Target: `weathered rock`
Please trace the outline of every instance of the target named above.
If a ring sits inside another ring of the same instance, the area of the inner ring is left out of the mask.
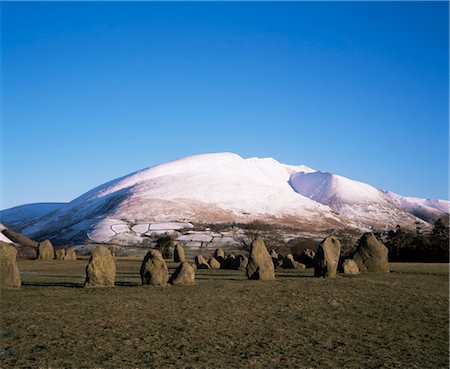
[[[220,269],[221,265],[219,261],[214,257],[209,259],[208,263],[211,269]]]
[[[0,288],[19,288],[21,285],[21,279],[18,268],[16,259],[17,251],[15,247],[5,242],[0,241]]]
[[[317,277],[336,277],[337,270],[341,248],[339,240],[333,236],[329,236],[323,240],[319,246],[314,259],[314,275]]]
[[[294,258],[292,254],[289,254],[285,256],[283,260],[282,268],[289,269],[305,269],[306,267],[305,265],[298,262],[294,260]]]
[[[187,262],[182,262],[171,276],[169,280],[169,283],[175,285],[187,285],[194,284],[195,282],[195,271],[192,265]]]
[[[356,262],[352,259],[347,259],[343,262],[342,266],[342,270],[343,274],[348,275],[354,275],[359,274],[359,268]]]
[[[247,256],[243,255],[244,254],[239,254],[235,259],[235,265],[234,269],[239,270],[244,270],[246,269],[248,264],[248,260]]]
[[[305,248],[302,253],[298,258],[299,262],[303,264],[308,268],[313,267],[314,265],[315,252],[312,250],[308,248]]]
[[[147,285],[166,286],[168,279],[168,268],[166,263],[160,251],[158,250],[150,250],[144,258],[142,262],[140,271],[141,279],[143,285]]]
[[[37,256],[39,260],[53,260],[54,258],[54,251],[52,243],[48,240],[39,243],[38,246],[38,251]]]
[[[185,252],[183,247],[181,244],[177,243],[174,248],[174,252],[173,254],[174,258],[174,262],[184,262],[185,260]]]
[[[358,246],[353,256],[353,258],[357,264],[360,271],[365,272],[389,272],[388,254],[388,250],[385,245],[381,242],[371,233],[365,233],[358,242]]]
[[[197,255],[195,258],[195,262],[197,267],[197,269],[209,269],[210,267],[205,258],[201,255]]]
[[[69,248],[65,250],[65,253],[64,260],[77,260],[77,257],[76,252],[74,248]]]
[[[115,278],[116,270],[115,262],[110,250],[104,246],[98,246],[92,253],[87,266],[86,267],[86,278],[84,287],[113,287],[115,282]]]
[[[219,248],[215,250],[214,254],[214,258],[221,263],[222,263],[225,258],[225,254],[222,248]]]
[[[62,248],[55,250],[54,255],[56,260],[64,260],[65,254],[66,254],[66,250]]]
[[[253,243],[251,247],[250,255],[248,263],[246,272],[248,279],[255,279],[264,281],[273,280],[275,279],[275,272],[273,263],[270,255],[266,247],[262,238],[258,237]]]

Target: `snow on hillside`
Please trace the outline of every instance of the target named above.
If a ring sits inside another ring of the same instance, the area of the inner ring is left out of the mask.
[[[66,203],[34,203],[32,204],[27,204],[18,206],[1,211],[0,212],[0,221],[4,223],[13,228],[18,225],[29,221],[33,219],[38,218],[55,210],[59,208]]]
[[[308,173],[300,172],[292,175],[290,182],[295,191],[313,200],[326,205],[341,204],[362,204],[383,203],[387,202],[382,192],[367,184],[349,179],[338,175],[326,172],[317,171]]]
[[[391,202],[395,204],[404,209],[415,216],[428,222],[434,223],[443,213],[450,213],[450,202],[443,200],[438,200],[424,199],[413,197],[405,197],[389,191],[385,191],[386,196],[390,199]]]
[[[0,241],[2,241],[6,243],[12,243],[14,242],[10,240],[7,236],[2,233],[3,229],[4,230],[8,228],[4,225],[0,223]]]
[[[422,219],[435,219],[449,203],[441,200],[427,200],[406,198],[381,191],[367,184],[330,173],[318,171],[303,165],[297,166],[282,164],[272,158],[253,158],[245,159],[233,153],[220,153],[198,155],[180,159],[144,169],[98,186],[67,204],[60,205],[52,211],[26,221],[22,232],[29,236],[56,236],[69,240],[75,237],[87,237],[93,240],[128,240],[138,243],[154,223],[189,222],[215,223],[226,222],[246,222],[256,219],[271,222],[300,226],[305,230],[356,227],[362,229],[393,227],[397,224],[413,225],[418,215],[411,203],[418,204],[434,215]]]

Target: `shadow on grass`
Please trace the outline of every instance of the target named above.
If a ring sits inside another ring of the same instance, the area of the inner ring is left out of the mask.
[[[143,285],[141,283],[133,282],[120,281],[116,281],[115,284],[115,286],[126,287],[135,287]]]
[[[83,288],[84,284],[85,283],[65,282],[22,282],[22,286],[26,286],[45,287],[60,287],[79,288]]]

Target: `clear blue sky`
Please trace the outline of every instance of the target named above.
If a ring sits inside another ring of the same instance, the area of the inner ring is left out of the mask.
[[[1,2],[2,114],[2,208],[31,202],[68,201],[99,184],[142,168],[173,159],[198,153],[229,151],[245,156],[273,157],[288,164],[304,164],[359,180],[406,195],[434,198],[448,198],[448,21],[448,3],[413,2],[259,3],[91,3],[87,2],[13,3]]]

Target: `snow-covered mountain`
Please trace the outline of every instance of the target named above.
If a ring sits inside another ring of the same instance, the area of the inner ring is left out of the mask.
[[[271,158],[254,158],[244,159],[232,152],[191,156],[142,170],[101,185],[66,204],[59,205],[49,212],[37,217],[23,217],[23,222],[15,227],[28,236],[37,238],[52,236],[68,239],[79,239],[94,234],[124,234],[138,240],[142,232],[148,231],[154,222],[199,222],[203,223],[248,222],[257,219],[264,221],[294,226],[310,231],[316,231],[334,228],[359,228],[364,229],[394,227],[398,224],[413,227],[416,220],[432,222],[449,209],[449,201],[407,198],[393,193],[379,190],[367,184],[351,180],[331,173],[321,172],[305,166],[295,166],[282,164]],[[7,210],[0,212],[0,220],[8,225]]]

